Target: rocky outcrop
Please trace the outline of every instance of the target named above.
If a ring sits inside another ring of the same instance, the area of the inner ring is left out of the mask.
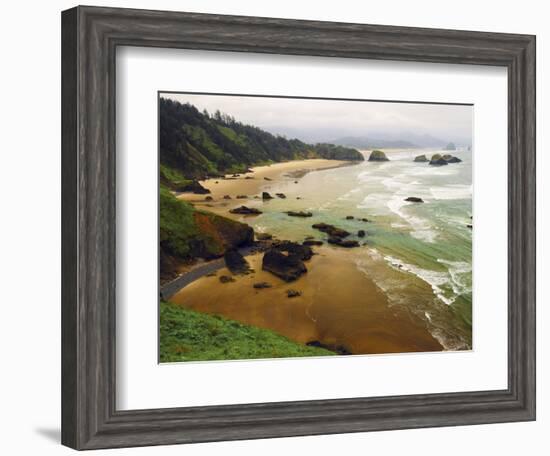
[[[380,162],[385,161],[389,161],[389,160],[383,151],[377,150],[373,150],[370,155],[368,159],[368,161],[376,161]]]
[[[296,255],[286,254],[279,250],[274,248],[272,248],[264,254],[262,262],[262,269],[266,271],[270,272],[285,281],[290,282],[296,280],[303,274],[307,272],[307,268],[301,259]]]
[[[277,241],[272,244],[272,248],[276,249],[287,254],[297,256],[300,260],[305,261],[310,260],[314,253],[312,249],[308,246],[301,244],[289,241]]]
[[[314,215],[310,212],[298,211],[286,211],[287,215],[295,217],[304,217],[304,218],[308,217],[312,217]]]
[[[290,298],[298,297],[302,295],[303,294],[299,291],[292,289],[288,289],[287,292],[287,297]]]
[[[312,226],[313,228],[318,230],[327,234],[331,237],[342,238],[346,237],[350,235],[350,233],[342,229],[336,227],[332,225],[324,223],[319,223],[317,224],[313,224]]]
[[[359,247],[359,245],[358,241],[354,240],[349,240],[343,239],[339,237],[329,237],[328,239],[328,243],[335,245],[336,245],[347,248]]]
[[[230,200],[231,198],[231,196],[229,195],[225,195],[224,194],[223,199]]]
[[[274,237],[271,234],[267,233],[256,233],[256,239],[260,241],[265,241],[270,240]]]
[[[276,196],[282,199],[286,199],[286,195],[283,193],[276,193]]]
[[[253,284],[253,288],[258,289],[263,289],[270,288],[273,286],[267,282],[258,282]]]
[[[327,350],[335,352],[340,355],[352,355],[352,353],[349,349],[342,345],[330,345],[324,344],[317,340],[312,340],[314,341],[307,342],[306,345],[309,346],[314,347],[323,348]]]
[[[213,201],[213,197],[211,196],[206,196],[205,199],[205,201]]]
[[[357,232],[357,236],[360,237],[365,237],[366,235],[366,234],[365,230],[360,230]]]
[[[302,245],[307,246],[319,246],[323,245],[323,241],[312,239],[307,239],[302,242]]]
[[[181,183],[176,183],[172,184],[173,190],[177,192],[187,193],[202,194],[207,194],[211,193],[209,189],[203,187],[198,181],[194,180],[189,182]]]
[[[452,156],[451,158],[446,161],[449,163],[461,163],[462,161],[461,159],[455,156]]]
[[[449,163],[440,155],[442,154],[434,154],[431,159],[429,163],[431,165],[441,166],[442,165],[446,165]]]
[[[268,192],[262,192],[262,199],[265,200],[269,200],[273,199],[273,195],[272,197]]]
[[[404,200],[408,202],[418,203],[422,203],[424,202],[421,198],[417,197],[408,197]]]
[[[226,267],[234,274],[245,274],[249,272],[250,268],[248,263],[241,253],[235,249],[231,249],[226,251],[224,255],[224,259]]]
[[[204,213],[197,211],[193,215],[195,226],[201,237],[190,239],[188,243],[190,251],[192,257],[198,257],[209,259],[219,257],[224,254],[227,250],[247,246],[252,244],[254,240],[254,230],[246,224],[209,213]]]
[[[344,218],[347,220],[353,220],[354,218],[354,216],[350,215],[349,215]]]
[[[250,208],[246,206],[241,206],[230,210],[229,212],[233,214],[248,215],[258,215],[263,213],[259,210],[255,208]]]
[[[429,161],[425,154],[417,156],[416,156],[413,161],[416,162],[427,162]]]

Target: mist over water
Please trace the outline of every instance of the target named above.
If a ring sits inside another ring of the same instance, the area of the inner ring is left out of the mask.
[[[322,240],[327,237],[310,226],[315,223],[326,222],[355,233],[360,229],[368,231],[365,238],[355,238],[367,244],[351,251],[342,249],[342,255],[348,255],[358,269],[371,278],[388,297],[389,305],[404,309],[422,319],[433,336],[448,350],[470,349],[472,345],[472,231],[467,225],[471,223],[472,207],[472,167],[471,152],[459,149],[450,153],[462,159],[462,163],[437,166],[413,162],[414,157],[424,153],[429,157],[435,153],[448,153],[440,150],[415,150],[386,150],[389,162],[366,162],[356,165],[309,173],[298,179],[290,176],[285,181],[266,185],[264,189],[274,194],[282,191],[288,198],[262,202],[252,199],[249,205],[261,207],[263,214],[253,220],[246,220],[259,232],[268,232],[284,239],[301,241],[308,235]],[[313,212],[313,217],[304,219],[287,216],[283,211],[304,210]],[[421,197],[425,203],[410,203],[403,200],[410,196]],[[370,223],[360,222],[357,218],[368,218]],[[345,220],[348,215],[354,216],[354,220]]]

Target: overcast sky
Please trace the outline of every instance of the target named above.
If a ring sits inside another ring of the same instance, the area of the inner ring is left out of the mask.
[[[327,141],[344,136],[367,136],[378,139],[407,139],[407,135],[430,135],[444,140],[467,144],[471,143],[473,106],[467,106],[380,102],[301,99],[258,97],[182,94],[161,94],[162,97],[193,104],[200,110],[207,109],[211,114],[218,110],[232,116],[238,121],[257,126],[272,133],[284,135],[290,138],[296,137],[305,141]]]

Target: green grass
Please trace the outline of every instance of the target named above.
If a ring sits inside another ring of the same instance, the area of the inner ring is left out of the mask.
[[[294,342],[269,330],[243,324],[217,316],[197,312],[166,302],[160,302],[160,362],[223,360],[254,359],[317,356],[330,356],[336,353],[317,347],[311,347]]]
[[[160,163],[160,170],[161,181],[164,177],[164,179],[172,184],[179,185],[184,185],[189,184],[193,181],[191,179],[187,179],[178,171],[170,167]]]
[[[167,188],[161,186],[160,191],[160,243],[168,249],[170,253],[182,258],[188,258],[190,255],[189,241],[199,234],[193,218],[194,209],[191,205],[174,197]]]

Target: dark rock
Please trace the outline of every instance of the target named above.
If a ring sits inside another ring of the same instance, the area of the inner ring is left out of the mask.
[[[235,282],[235,279],[232,277],[224,275],[223,275],[219,277],[219,281],[224,284],[227,283],[231,282]]]
[[[258,282],[253,284],[253,288],[258,289],[262,289],[271,288],[272,286],[272,285],[266,282]]]
[[[215,184],[218,184],[219,182],[220,181],[215,181]]]
[[[347,221],[348,220],[353,220],[354,218],[354,216],[349,215],[345,217]]]
[[[262,199],[265,200],[269,200],[274,198],[267,192],[262,192]]]
[[[342,229],[336,227],[332,225],[324,223],[319,223],[317,224],[313,224],[312,227],[318,230],[327,234],[331,237],[335,237],[342,238],[346,237],[350,235],[350,233]]]
[[[455,156],[452,156],[451,158],[446,161],[449,163],[461,163],[462,161],[461,159]]]
[[[193,181],[183,184],[174,184],[173,189],[177,192],[189,192],[197,194],[207,194],[212,193],[208,189],[204,187],[197,181],[193,180]]]
[[[417,156],[416,156],[413,161],[416,162],[427,162],[429,161],[425,154]]]
[[[429,163],[431,165],[438,165],[436,166],[446,165],[448,164],[446,160],[440,155],[442,154],[434,154],[431,159]]]
[[[297,182],[299,181],[294,181],[295,184],[299,183]]]
[[[297,200],[300,200],[302,198],[300,197],[296,197]]]
[[[231,249],[226,251],[224,255],[224,260],[227,268],[234,274],[243,274],[249,272],[250,268],[248,263],[241,253],[235,249]]]
[[[309,246],[319,246],[323,245],[323,241],[315,240],[304,240],[302,244],[302,245]]]
[[[288,289],[287,292],[287,297],[289,298],[298,297],[302,295],[303,294],[299,291],[292,289]]]
[[[229,195],[225,195],[224,194],[223,199],[230,200],[231,198],[231,196]]]
[[[370,222],[372,221],[366,218],[361,218],[360,220],[364,222]]]
[[[238,174],[234,174],[233,173],[232,177],[236,178],[241,176]]]
[[[385,154],[385,153],[379,150],[373,150],[370,155],[368,159],[368,161],[389,161],[389,160]]]
[[[404,200],[408,202],[418,203],[422,203],[424,202],[421,198],[417,197],[408,197]]]
[[[272,179],[268,177],[264,177],[264,180],[268,181],[272,181]]]
[[[278,249],[270,249],[264,254],[262,262],[262,269],[266,271],[270,272],[285,281],[290,282],[295,280],[308,271],[302,260],[297,255],[286,255]]]
[[[252,176],[246,176],[245,179],[250,180],[255,178]]]
[[[236,198],[239,199],[247,199],[247,195],[237,195]]]
[[[471,229],[473,228],[473,225],[471,224],[467,224],[467,227]]]
[[[206,198],[205,196],[205,201],[213,201],[213,200],[212,196],[207,196]]]
[[[310,259],[314,254],[312,249],[308,246],[289,241],[276,241],[271,247],[282,252],[285,252],[291,255],[297,256],[300,260],[305,261]]]
[[[270,240],[274,237],[271,234],[267,233],[256,233],[256,238],[257,240],[262,241]]]
[[[324,344],[317,340],[316,340],[305,343],[308,346],[322,348],[326,349],[327,350],[335,352],[340,355],[351,355],[352,353],[351,351],[344,346],[340,344],[338,345],[330,345]]]
[[[328,239],[328,243],[346,248],[360,247],[358,241],[354,240],[345,240],[338,237],[329,237]]]
[[[365,237],[366,235],[366,234],[365,230],[360,230],[357,232],[357,236],[360,237]]]
[[[287,215],[295,217],[312,217],[313,214],[311,212],[297,211],[286,211]]]
[[[252,215],[258,215],[263,213],[259,210],[255,208],[250,208],[245,206],[241,206],[230,210],[229,212],[233,214]]]
[[[286,199],[286,195],[283,193],[276,193],[276,196],[282,199]]]

